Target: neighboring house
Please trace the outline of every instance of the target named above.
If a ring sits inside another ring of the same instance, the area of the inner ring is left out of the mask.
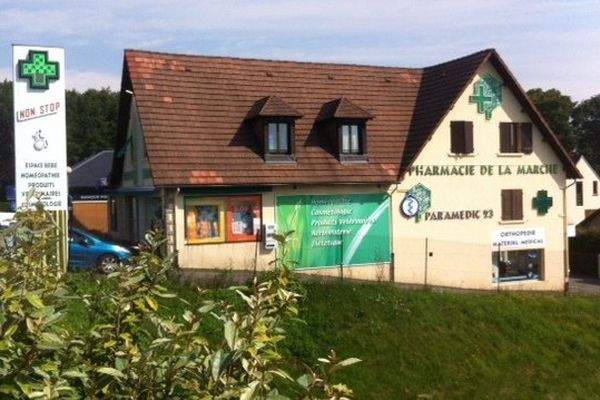
[[[599,182],[600,178],[595,170],[591,166],[584,156],[581,155],[576,165],[582,176],[582,179],[573,180],[569,181],[569,187],[567,191],[569,210],[568,214],[569,220],[569,224],[578,225],[591,214],[600,208]]]
[[[89,230],[104,233],[109,233],[109,210],[108,195],[106,190],[112,164],[113,154],[113,150],[104,150],[81,161],[72,167],[69,177],[69,192],[72,203],[72,210],[71,217],[74,223]]]
[[[180,268],[267,269],[274,256],[272,233],[294,231],[288,246],[290,257],[298,262],[297,269],[318,274],[479,289],[563,290],[568,277],[565,189],[568,179],[581,178],[574,163],[494,49],[485,50],[446,63],[420,69],[194,56],[126,50],[121,89],[119,126],[111,182],[116,198],[112,234],[125,239],[140,239],[144,231],[162,219],[169,253],[177,252]]]

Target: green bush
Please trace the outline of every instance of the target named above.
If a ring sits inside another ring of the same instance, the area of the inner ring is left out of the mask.
[[[167,314],[160,312],[165,305],[178,301],[168,288],[168,275],[173,265],[172,258],[159,256],[163,241],[153,233],[146,234],[145,247],[128,267],[122,266],[116,272],[96,281],[98,289],[91,295],[82,294],[69,285],[65,273],[58,268],[54,250],[57,229],[51,215],[40,207],[35,210],[22,211],[17,214],[17,223],[0,233],[0,395],[14,398],[65,399],[93,398],[154,399],[348,399],[353,393],[346,386],[333,380],[337,369],[359,362],[354,358],[341,360],[333,353],[318,360],[316,371],[305,365],[306,372],[296,379],[281,367],[286,361],[278,346],[285,337],[285,322],[297,317],[299,294],[293,289],[298,287],[288,267],[285,244],[288,236],[279,236],[282,258],[275,260],[278,272],[247,287],[231,288],[244,304],[242,309],[227,300],[209,300],[205,292],[198,290],[198,308],[178,307],[179,313]],[[208,338],[203,333],[202,326],[215,320],[222,325],[220,338]],[[67,305],[78,303],[78,325],[69,321]]]

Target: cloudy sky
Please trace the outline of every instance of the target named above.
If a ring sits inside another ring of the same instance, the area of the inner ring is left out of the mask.
[[[122,0],[118,2],[77,0],[0,0],[0,79],[11,78],[11,44],[53,45],[66,48],[67,87],[81,90],[104,87],[119,88],[123,50],[129,48],[180,53],[276,59],[320,61],[408,67],[421,67],[449,60],[486,48],[496,48],[524,88],[556,88],[578,101],[600,94],[600,0],[453,0],[449,1],[411,0],[217,0],[213,1],[193,0]]]

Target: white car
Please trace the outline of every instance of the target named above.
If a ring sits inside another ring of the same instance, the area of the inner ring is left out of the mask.
[[[14,223],[14,215],[16,215],[12,212],[0,212],[0,229],[5,228],[9,226],[13,223]]]

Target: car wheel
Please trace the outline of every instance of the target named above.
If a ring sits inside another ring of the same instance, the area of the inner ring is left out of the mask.
[[[105,254],[99,258],[97,264],[97,268],[101,273],[108,274],[114,272],[119,263],[119,260],[117,256],[113,254]]]

